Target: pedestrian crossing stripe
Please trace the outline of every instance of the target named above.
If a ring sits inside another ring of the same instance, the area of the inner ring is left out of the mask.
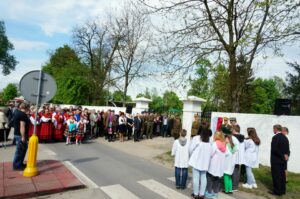
[[[192,182],[189,180],[188,179],[186,187],[188,188],[192,188]],[[169,178],[167,179],[175,183],[175,177],[171,177]]]
[[[138,197],[119,184],[115,184],[117,185],[113,185],[100,187],[100,189],[112,199],[139,199]]]
[[[224,193],[219,193],[219,197],[217,198],[224,199],[235,199],[233,197],[223,194]],[[175,183],[175,177],[171,177],[169,178],[167,179]],[[192,190],[192,184],[190,181],[187,185],[187,188],[191,188]]]
[[[138,183],[142,185],[156,193],[164,198],[181,199],[188,199],[190,198],[186,196],[164,185],[152,179],[148,179],[150,180],[146,180],[138,181]]]

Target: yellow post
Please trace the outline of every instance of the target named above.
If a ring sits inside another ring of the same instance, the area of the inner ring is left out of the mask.
[[[37,161],[38,142],[38,138],[34,133],[29,140],[28,155],[27,166],[25,170],[23,172],[23,176],[28,177],[32,177],[38,175],[38,171],[36,163]]]

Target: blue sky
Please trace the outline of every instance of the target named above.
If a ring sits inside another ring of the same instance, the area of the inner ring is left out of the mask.
[[[121,0],[85,0],[81,1],[71,0],[51,0],[47,1],[39,0],[1,0],[0,3],[1,10],[0,15],[0,20],[4,20],[6,27],[6,33],[10,41],[15,45],[15,50],[12,52],[16,57],[19,63],[14,71],[10,75],[6,76],[0,75],[0,90],[4,88],[8,83],[18,83],[21,77],[26,73],[30,71],[39,69],[49,58],[49,53],[65,44],[71,44],[71,33],[73,26],[79,25],[90,19],[100,19],[107,14],[107,10],[113,10],[124,2]],[[254,66],[256,76],[267,78],[271,77],[275,75],[285,78],[286,73],[289,69],[285,62],[288,61],[299,61],[299,50],[300,44],[289,47],[285,47],[283,51],[285,57],[278,57],[270,55],[269,59],[258,58]],[[129,89],[129,94],[134,96],[148,87],[157,87],[158,92],[162,92],[166,89],[173,89],[172,87],[168,87],[166,82],[149,79],[146,83],[141,80],[137,80]],[[185,90],[177,90],[177,93],[183,97],[185,94]]]

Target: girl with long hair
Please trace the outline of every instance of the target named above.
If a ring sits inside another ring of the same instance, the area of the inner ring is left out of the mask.
[[[192,197],[195,199],[204,199],[204,196],[207,183],[207,173],[209,166],[211,157],[212,149],[212,145],[209,140],[210,136],[210,130],[207,128],[203,128],[200,133],[200,135],[197,135],[193,137],[190,147],[189,151],[190,155],[190,159],[189,164],[193,169],[193,192]]]
[[[258,156],[259,150],[260,140],[256,132],[256,129],[251,127],[252,128],[247,128],[248,137],[245,141],[245,165],[246,169],[247,183],[243,184],[243,187],[248,189],[257,188],[257,186],[254,175],[253,176],[252,168],[258,168],[259,164],[259,161]]]

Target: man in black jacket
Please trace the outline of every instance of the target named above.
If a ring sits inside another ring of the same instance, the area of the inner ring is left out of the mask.
[[[134,139],[135,143],[137,141],[139,141],[141,131],[142,125],[142,121],[140,117],[140,113],[139,115],[138,112],[134,118],[133,124],[134,128]]]
[[[289,142],[285,135],[281,134],[282,129],[281,125],[277,125],[279,124],[273,126],[273,130],[275,135],[273,136],[271,144],[271,168],[273,183],[273,190],[272,194],[279,195],[284,195],[286,192],[285,170],[285,162],[288,160],[290,152],[289,146]]]

